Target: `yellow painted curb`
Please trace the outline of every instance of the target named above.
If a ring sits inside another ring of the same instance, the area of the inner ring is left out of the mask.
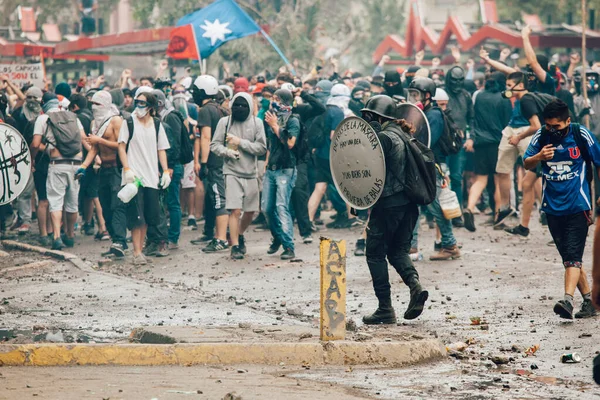
[[[214,343],[159,345],[139,344],[50,344],[0,345],[0,366],[61,366],[84,365],[146,366],[175,365],[227,365],[244,364],[277,365],[283,363],[287,365],[351,365],[402,366],[441,358],[446,355],[445,348],[436,340],[421,340],[408,342],[351,342],[303,343]]]

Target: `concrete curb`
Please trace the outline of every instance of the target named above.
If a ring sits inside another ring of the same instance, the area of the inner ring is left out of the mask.
[[[52,250],[43,247],[31,245],[11,240],[4,240],[0,243],[7,249],[14,249],[22,251],[29,251],[38,253],[43,255],[50,256],[57,259],[67,261],[78,258],[77,256],[73,254],[60,251]]]
[[[218,343],[155,345],[133,344],[50,344],[0,345],[0,366],[50,366],[95,365],[127,366],[196,365],[226,365],[247,364],[270,365],[309,365],[313,366],[334,365],[360,365],[398,367],[442,358],[446,356],[446,350],[438,340],[419,340],[407,342],[372,342],[366,343],[345,341],[313,343]]]

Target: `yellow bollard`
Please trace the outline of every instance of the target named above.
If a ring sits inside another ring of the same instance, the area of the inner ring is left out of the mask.
[[[343,240],[338,242],[325,238],[321,238],[320,245],[320,281],[321,285],[320,304],[320,341],[345,340],[346,322],[346,242]]]

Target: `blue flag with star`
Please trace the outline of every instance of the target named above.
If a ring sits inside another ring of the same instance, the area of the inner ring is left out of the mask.
[[[218,0],[208,6],[183,17],[177,22],[177,26],[191,25],[193,30],[197,46],[198,52],[202,58],[208,58],[215,50],[228,41],[245,37],[260,32],[261,28],[256,23],[234,0]]]

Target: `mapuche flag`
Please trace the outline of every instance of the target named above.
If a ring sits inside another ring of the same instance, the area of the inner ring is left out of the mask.
[[[258,33],[261,29],[251,17],[233,0],[218,0],[210,5],[185,16],[178,21],[170,36],[170,41],[167,51],[167,56],[177,59],[196,59],[207,58],[221,45],[229,41]]]

